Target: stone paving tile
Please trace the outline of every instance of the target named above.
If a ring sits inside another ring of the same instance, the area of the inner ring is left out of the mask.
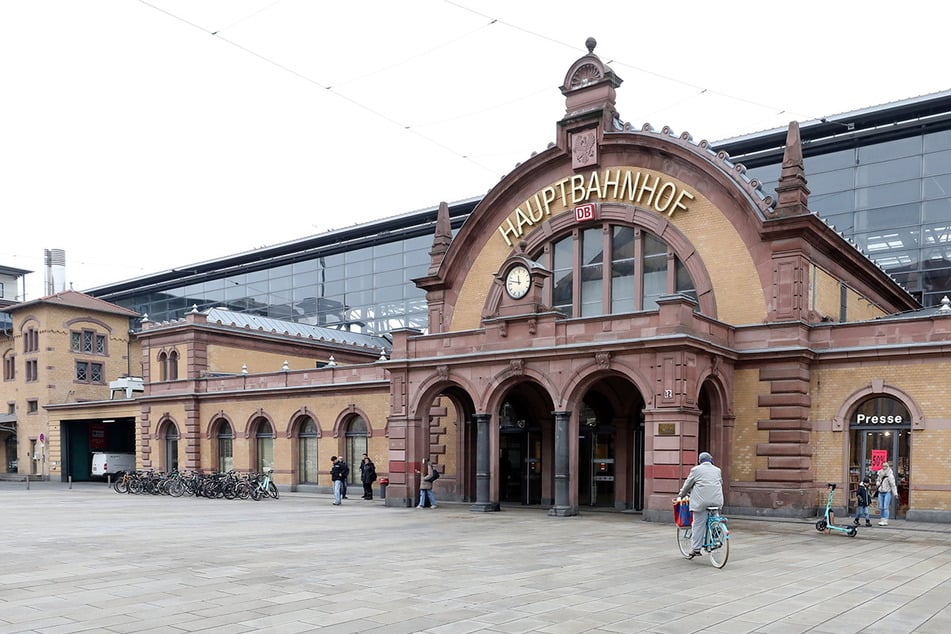
[[[951,557],[950,526],[896,524],[888,531],[862,532],[853,540],[817,534],[809,523],[731,519],[734,538],[729,566],[717,571],[706,561],[685,561],[678,556],[672,527],[646,523],[631,514],[585,513],[575,518],[550,518],[538,510],[509,509],[493,514],[470,514],[465,505],[449,505],[435,513],[352,504],[330,510],[326,495],[289,494],[269,504],[126,496],[94,490],[57,491],[53,482],[25,494],[0,486],[0,501],[9,525],[0,526],[0,539],[17,546],[5,555],[0,582],[0,632],[48,631],[52,634],[79,632],[294,632],[305,631],[407,633],[529,632],[766,633],[910,632],[916,626],[921,634],[948,634]],[[23,541],[12,528],[30,519],[49,527],[34,540]],[[872,561],[886,574],[870,576],[868,564]],[[50,610],[63,620],[44,622]]]

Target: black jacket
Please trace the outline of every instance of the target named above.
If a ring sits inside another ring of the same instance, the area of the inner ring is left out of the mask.
[[[338,480],[342,481],[346,480],[348,470],[346,464],[340,461],[333,463],[331,471],[331,478],[333,482]]]
[[[859,486],[856,490],[857,505],[865,507],[870,505],[871,497],[867,487],[863,486]]]
[[[362,462],[360,466],[361,476],[361,482],[366,483],[373,483],[377,478],[377,476],[374,463],[368,459],[366,462]]]

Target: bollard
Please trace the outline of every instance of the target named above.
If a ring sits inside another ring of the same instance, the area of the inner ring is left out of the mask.
[[[28,473],[26,476],[26,485],[27,490],[30,490],[30,476]]]
[[[108,475],[107,476],[107,488],[111,488],[112,487],[111,478],[111,474],[110,474]]]
[[[72,488],[72,475],[68,476],[68,487],[71,491]]]

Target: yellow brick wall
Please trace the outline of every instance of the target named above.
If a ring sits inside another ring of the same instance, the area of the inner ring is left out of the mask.
[[[242,371],[242,365],[247,365],[248,372],[252,373],[273,372],[281,370],[284,362],[288,361],[289,370],[313,369],[318,361],[326,362],[330,356],[318,358],[314,355],[305,355],[291,356],[281,353],[272,353],[250,350],[237,346],[209,345],[207,349],[208,363],[208,371],[215,372],[238,373]]]
[[[318,466],[321,472],[318,484],[329,484],[329,459],[331,455],[340,455],[345,452],[346,442],[343,429],[338,437],[334,438],[334,425],[340,416],[346,416],[352,405],[365,416],[366,422],[372,433],[368,441],[368,453],[376,465],[379,475],[384,475],[388,467],[388,442],[385,433],[388,411],[388,392],[384,390],[368,390],[343,394],[328,394],[302,400],[291,398],[268,398],[227,403],[204,402],[200,411],[201,431],[201,467],[206,470],[216,470],[216,457],[213,450],[214,439],[207,438],[207,430],[222,409],[235,426],[234,463],[236,469],[244,471],[251,470],[254,438],[245,438],[245,430],[250,420],[256,417],[260,408],[275,425],[276,436],[274,445],[275,463],[281,465],[297,465],[296,438],[286,436],[287,427],[294,415],[305,406],[313,413],[321,432],[318,442]],[[159,405],[153,409],[153,434],[162,411],[174,411],[180,425],[184,422],[183,411],[163,408]],[[290,484],[292,476],[285,471],[273,474],[278,484]],[[183,439],[179,446],[180,461],[184,464],[185,444]],[[162,449],[153,444],[153,451]],[[352,470],[358,465],[350,464]]]
[[[669,220],[686,235],[706,266],[716,293],[719,314],[718,318],[728,323],[738,324],[762,322],[766,313],[766,300],[750,254],[733,225],[710,201],[682,182],[663,174],[664,180],[672,182],[690,192],[695,198],[689,205],[688,211],[677,212]],[[463,330],[478,327],[493,273],[497,272],[503,260],[513,251],[496,231],[468,268],[468,272],[462,285],[449,330]],[[558,201],[552,207],[552,216],[568,211]],[[637,168],[629,168],[653,176],[663,176],[660,172]]]
[[[946,419],[947,384],[934,378],[951,374],[951,361],[936,363],[899,363],[891,362],[873,366],[843,367],[820,369],[813,373],[811,418],[827,426],[848,398],[861,388],[870,386],[874,380],[882,380],[885,385],[905,393],[921,411],[925,419]],[[910,504],[913,509],[951,509],[951,491],[916,491],[914,486],[946,485],[951,464],[951,434],[947,429],[926,430],[913,430],[911,436],[911,479]],[[846,443],[850,442],[848,420],[843,420],[843,432],[815,432],[813,446],[815,452],[816,481],[841,482],[847,467]]]
[[[769,384],[759,381],[759,370],[737,370],[734,378],[735,398],[734,407],[735,421],[733,443],[733,458],[731,466],[731,478],[734,483],[754,482],[756,469],[766,468],[766,458],[756,456],[756,444],[768,441],[768,432],[757,430],[757,421],[769,417],[768,409],[757,406],[757,397],[761,394],[769,393]]]

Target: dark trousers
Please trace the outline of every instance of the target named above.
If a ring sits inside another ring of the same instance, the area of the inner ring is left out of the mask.
[[[363,495],[364,499],[372,499],[373,495],[372,488],[372,482],[363,482],[364,495]]]

